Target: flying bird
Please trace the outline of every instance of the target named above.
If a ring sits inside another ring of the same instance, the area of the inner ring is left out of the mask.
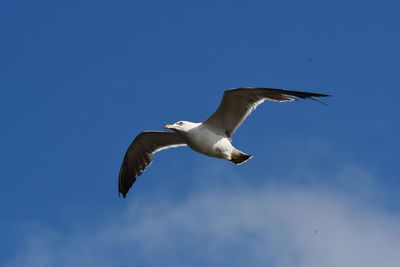
[[[267,88],[236,88],[225,91],[218,109],[206,120],[202,122],[179,121],[173,124],[167,124],[163,127],[170,131],[145,131],[138,134],[126,151],[119,174],[118,187],[120,196],[125,197],[131,187],[138,177],[151,163],[155,153],[165,149],[182,146],[188,146],[193,150],[208,156],[227,160],[237,164],[241,164],[252,158],[252,156],[236,148],[232,144],[232,137],[237,129],[252,111],[260,104],[267,100],[281,102],[289,102],[299,99],[310,99],[319,101],[313,97],[325,97],[330,95],[317,93]]]

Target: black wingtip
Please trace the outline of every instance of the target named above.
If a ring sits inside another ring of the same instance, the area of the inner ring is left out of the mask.
[[[328,94],[324,94],[316,93],[312,96],[317,97],[330,97],[332,96]]]
[[[120,197],[125,198],[126,198],[126,193],[120,192],[118,192],[119,197],[122,198]]]
[[[284,94],[286,94],[297,97],[298,98],[305,99],[309,99],[320,103],[324,105],[328,105],[326,103],[316,98],[321,97],[329,97],[332,95],[326,94],[317,93],[311,92],[299,91],[283,90],[279,90]]]
[[[315,101],[324,105],[326,105],[328,104],[320,100],[313,97],[309,97],[308,99]],[[324,97],[327,96],[331,96],[329,95],[324,95]]]
[[[130,187],[129,185],[128,188],[126,191],[126,184],[125,179],[123,179],[126,175],[126,170],[127,172],[126,166],[126,162],[125,157],[121,167],[118,179],[118,194],[120,198],[126,198],[127,193]]]

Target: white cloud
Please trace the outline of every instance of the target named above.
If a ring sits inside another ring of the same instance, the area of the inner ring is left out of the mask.
[[[91,221],[89,217],[80,228],[68,233],[43,229],[25,239],[17,256],[4,266],[11,267],[34,266],[124,266],[128,265],[143,266],[222,266],[331,267],[356,266],[364,267],[375,266],[397,267],[400,261],[400,220],[398,216],[380,209],[370,191],[367,198],[363,187],[362,194],[358,195],[352,191],[336,192],[335,190],[317,187],[308,188],[295,186],[283,187],[265,185],[258,188],[245,188],[237,186],[214,191],[197,191],[185,200],[151,204],[135,201],[127,211],[112,218],[99,218]],[[359,172],[344,171],[352,176]]]

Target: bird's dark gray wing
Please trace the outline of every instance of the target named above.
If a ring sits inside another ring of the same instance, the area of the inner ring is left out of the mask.
[[[136,179],[152,162],[153,154],[164,149],[181,146],[185,146],[186,144],[177,133],[173,132],[151,131],[146,131],[138,134],[127,150],[123,160],[119,175],[118,186],[119,194],[123,196],[124,198]]]
[[[218,108],[204,123],[204,124],[220,134],[223,134],[230,138],[231,138],[236,130],[252,111],[260,104],[266,100],[282,102],[294,101],[297,98],[307,99],[307,98],[315,100],[313,97],[324,97],[329,95],[317,93],[307,92],[268,88],[237,88],[225,91],[221,102]]]

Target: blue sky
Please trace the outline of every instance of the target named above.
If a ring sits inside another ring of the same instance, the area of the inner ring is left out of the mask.
[[[398,4],[393,1],[100,1],[45,1],[5,1],[0,6],[0,119],[1,125],[0,266],[161,266],[337,266],[396,266],[400,260],[400,212],[398,151],[400,128],[398,116],[400,44]],[[164,124],[182,120],[203,121],[215,110],[225,89],[241,86],[260,86],[314,91],[331,94],[326,106],[308,100],[291,103],[266,103],[250,116],[234,137],[234,145],[256,157],[241,166],[197,154],[184,147],[157,154],[153,165],[136,183],[125,200],[117,196],[117,177],[123,154],[131,141],[141,130],[160,130]]]

